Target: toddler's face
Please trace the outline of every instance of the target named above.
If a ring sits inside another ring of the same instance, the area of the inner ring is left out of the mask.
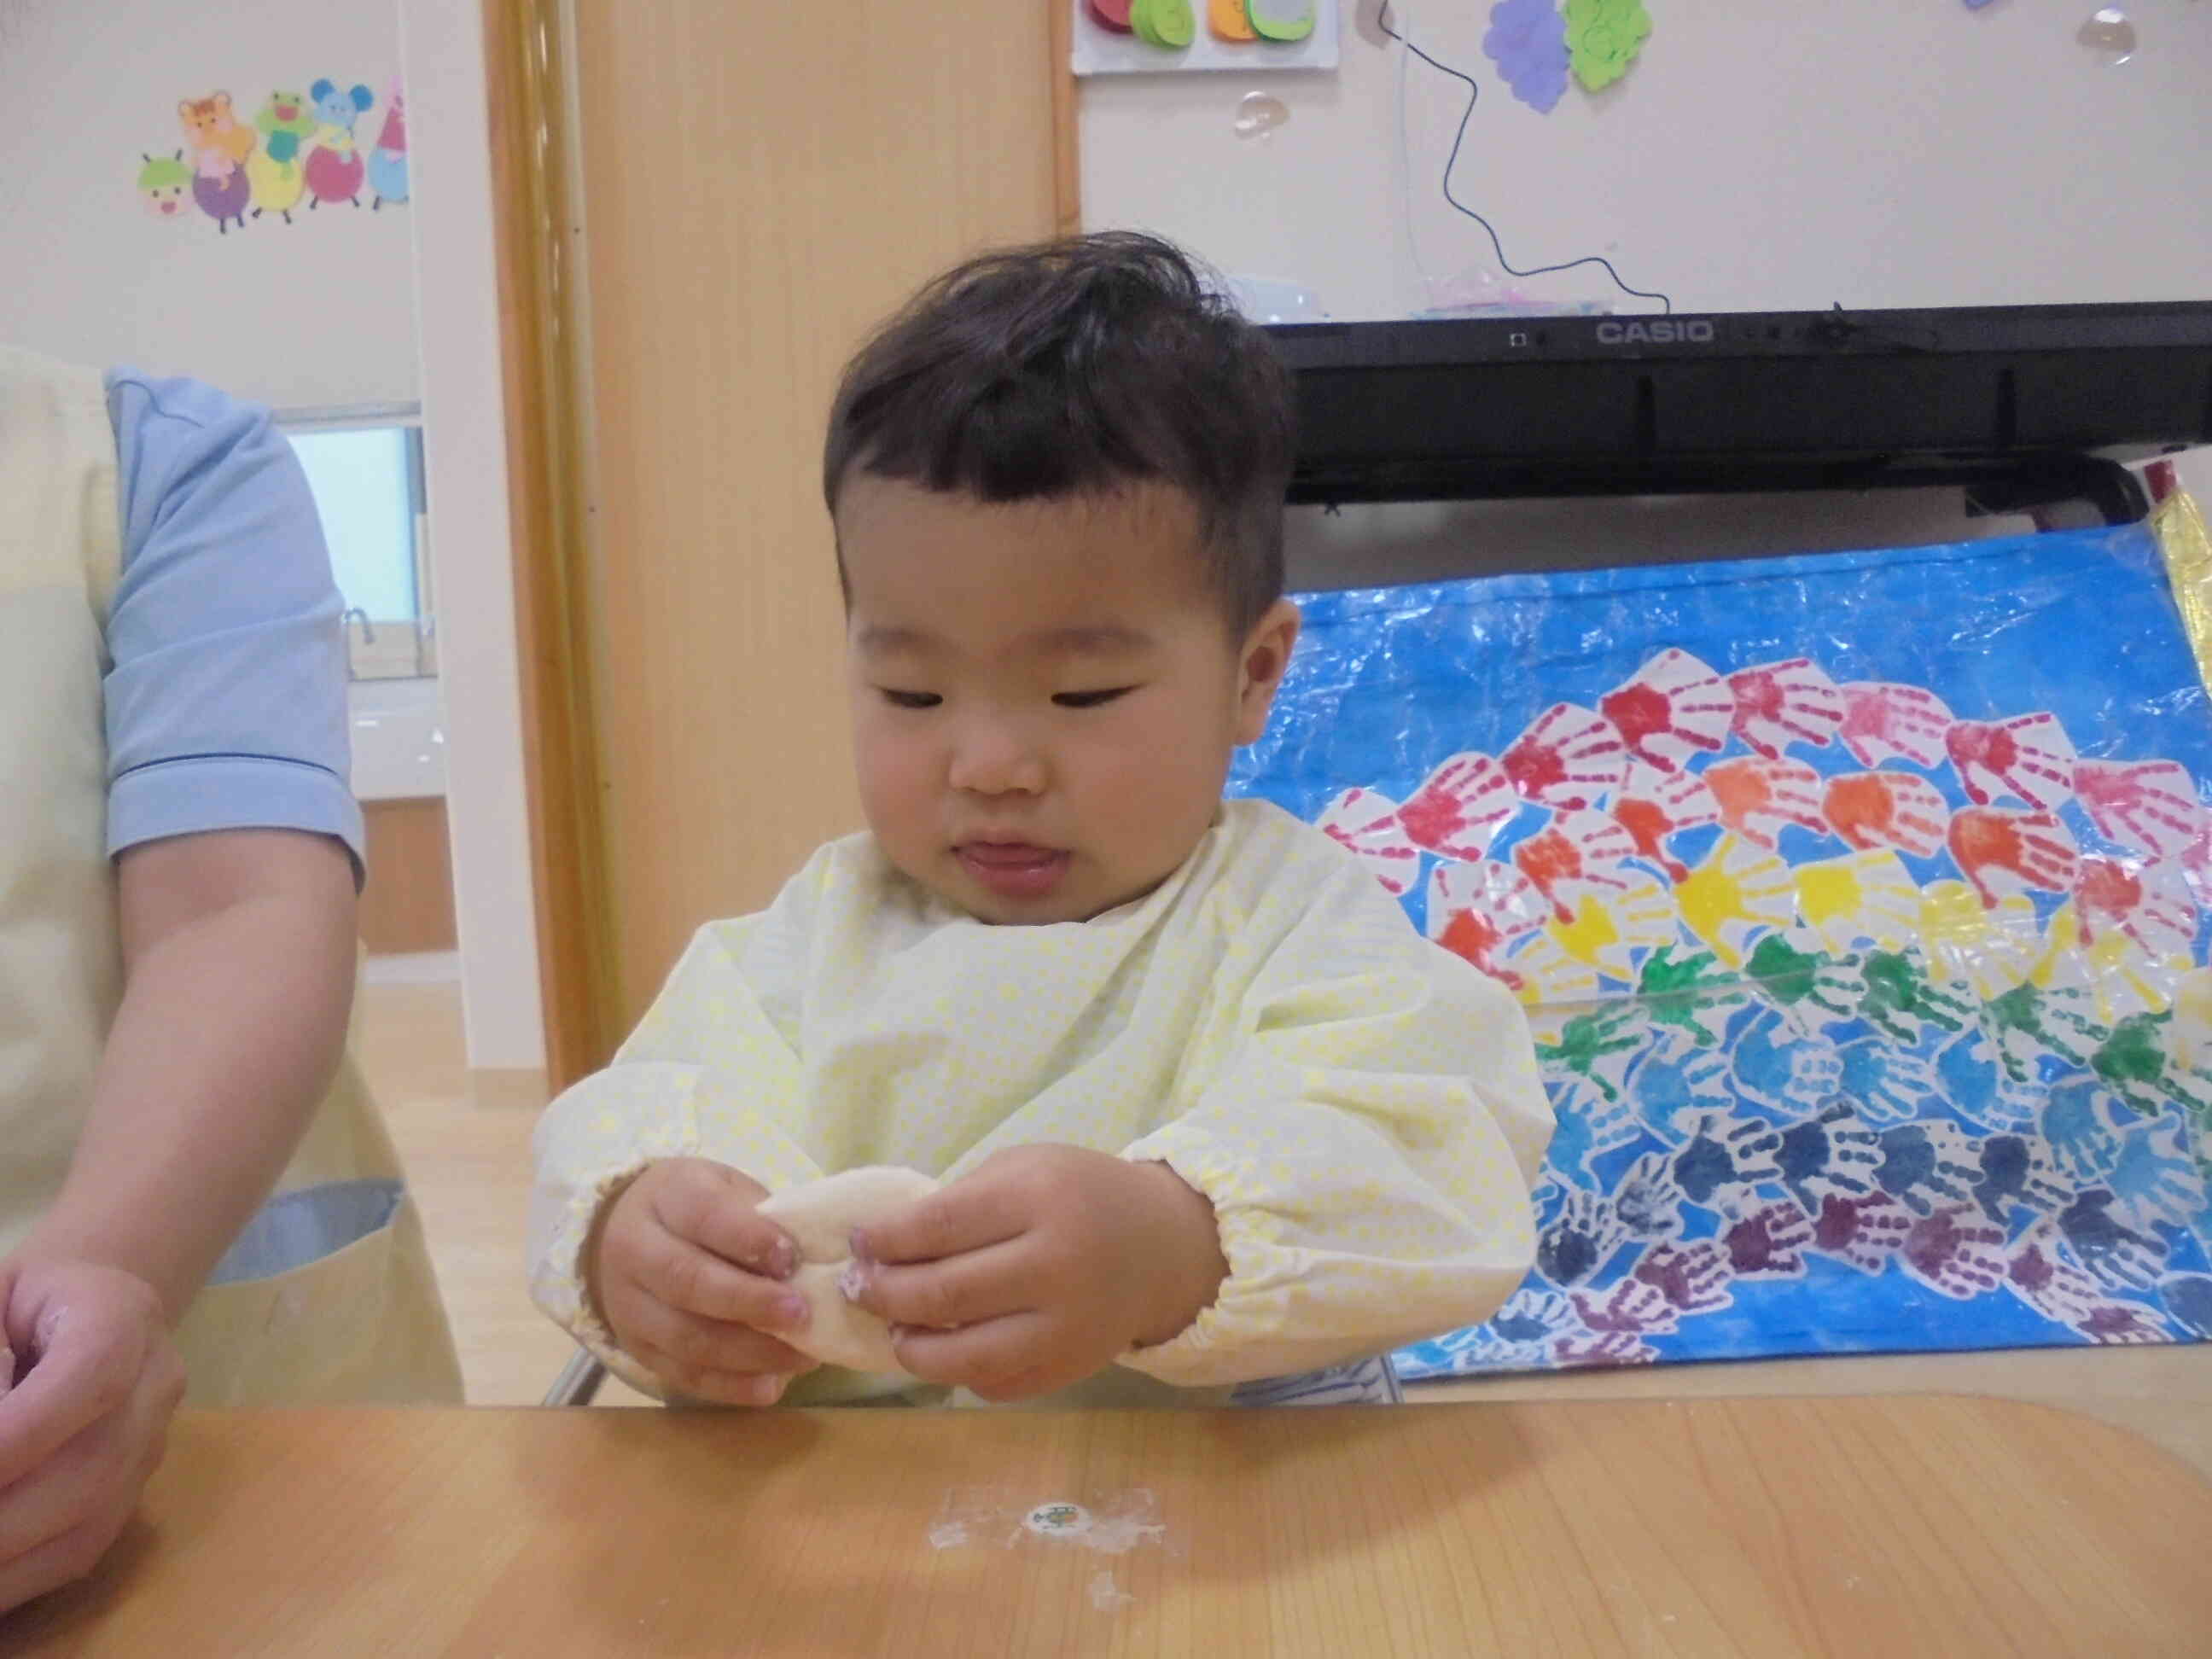
[[[1295,608],[1281,603],[1240,642],[1229,638],[1218,599],[1206,582],[1194,508],[1171,487],[1143,484],[1116,494],[998,505],[857,473],[842,490],[836,519],[849,595],[848,663],[860,797],[875,837],[898,868],[954,905],[987,921],[1030,924],[1085,920],[1149,891],[1184,860],[1214,817],[1233,747],[1258,738],[1298,629]]]

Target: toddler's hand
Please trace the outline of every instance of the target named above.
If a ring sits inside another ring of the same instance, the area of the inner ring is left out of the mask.
[[[1097,1372],[1132,1348],[1171,1340],[1211,1304],[1227,1271],[1211,1204],[1162,1164],[1141,1164],[1066,1146],[1035,1146],[1000,1152],[968,1176],[854,1239],[861,1279],[857,1302],[900,1328],[896,1345],[902,1364],[921,1379],[967,1387],[989,1401],[1016,1400],[1066,1386]]]
[[[771,1334],[797,1332],[807,1323],[806,1304],[786,1283],[796,1267],[796,1250],[784,1231],[754,1212],[767,1190],[738,1170],[707,1160],[686,1158],[656,1161],[635,1179],[610,1206],[588,1256],[594,1299],[620,1346],[672,1387],[693,1398],[730,1405],[772,1406],[792,1379],[815,1363]]]

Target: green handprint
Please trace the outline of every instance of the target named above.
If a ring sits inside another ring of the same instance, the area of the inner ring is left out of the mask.
[[[1632,1011],[1626,1007],[1610,1007],[1589,1014],[1577,1016],[1565,1022],[1558,1045],[1538,1044],[1539,1059],[1547,1065],[1557,1065],[1587,1079],[1610,1103],[1620,1098],[1613,1085],[1596,1071],[1597,1062],[1607,1056],[1635,1049],[1642,1043],[1638,1036],[1619,1036],[1615,1035],[1632,1017]]]
[[[1755,988],[1778,1008],[1802,1021],[1821,1013],[1832,1019],[1849,1018],[1856,1010],[1836,995],[1856,973],[1856,963],[1849,958],[1838,959],[1796,949],[1783,935],[1772,933],[1761,939],[1747,958],[1747,971]]]
[[[1860,965],[1866,988],[1860,1006],[1860,1013],[1884,1033],[1909,1046],[1919,1042],[1922,1022],[1952,1034],[1962,1031],[1972,1005],[1939,988],[1927,976],[1922,965],[1904,953],[1876,950],[1865,956]]]
[[[2123,1019],[2090,1057],[2091,1068],[2124,1106],[2140,1115],[2158,1113],[2169,1100],[2185,1105],[2200,1121],[2212,1115],[2212,1100],[2182,1087],[2168,1059],[2160,1028],[2170,1022],[2170,1013],[2142,1013]]]
[[[2053,1023],[2064,1024],[2093,1043],[2100,1042],[2109,1033],[2061,1005],[2061,999],[2079,1000],[2079,992],[2047,992],[2030,982],[2026,982],[1984,1004],[1985,1021],[2006,1072],[2016,1081],[2032,1081],[2032,1072],[2016,1049],[2021,1041],[2050,1050],[2074,1066],[2084,1064],[2083,1051],[2058,1034]]]
[[[1707,951],[1679,959],[1672,958],[1673,945],[1661,946],[1646,958],[1639,973],[1638,991],[1645,1001],[1646,1014],[1655,1025],[1673,1026],[1687,1031],[1705,1045],[1717,1043],[1720,1036],[1704,1024],[1698,1016],[1708,1007],[1731,1007],[1741,1002],[1745,994],[1736,975],[1717,969],[1717,957]]]

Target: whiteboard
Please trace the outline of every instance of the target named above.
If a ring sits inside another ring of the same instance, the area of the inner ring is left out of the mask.
[[[1678,310],[1947,306],[2212,297],[2212,4],[2204,0],[2136,0],[2128,7],[2142,43],[2132,62],[2108,68],[2075,42],[2089,0],[2002,0],[1975,11],[1959,0],[1647,0],[1655,31],[1626,79],[1595,96],[1573,87],[1548,117],[1514,101],[1481,50],[1487,0],[1405,0],[1393,21],[1431,55],[1474,75],[1483,88],[1453,179],[1456,195],[1492,219],[1514,263],[1525,268],[1601,252],[1634,287],[1669,291]],[[1486,235],[1443,202],[1439,183],[1466,88],[1352,23],[1373,4],[1346,0],[1342,64],[1335,76],[1268,78],[1291,118],[1265,139],[1239,138],[1232,126],[1243,82],[1216,76],[1085,81],[1079,112],[1084,216],[1090,227],[1143,227],[1175,237],[1231,274],[1290,281],[1337,318],[1407,316],[1431,304],[1430,283],[1492,262]],[[1587,268],[1510,284],[1540,300],[1650,309]]]

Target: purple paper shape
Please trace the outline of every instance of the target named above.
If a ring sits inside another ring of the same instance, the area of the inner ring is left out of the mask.
[[[1499,0],[1492,9],[1490,26],[1482,40],[1483,52],[1495,62],[1516,98],[1540,112],[1549,113],[1565,92],[1569,76],[1570,58],[1565,20],[1552,0]]]
[[[1994,0],[1964,0],[1967,9],[1976,10],[1981,9],[1992,3]]]

